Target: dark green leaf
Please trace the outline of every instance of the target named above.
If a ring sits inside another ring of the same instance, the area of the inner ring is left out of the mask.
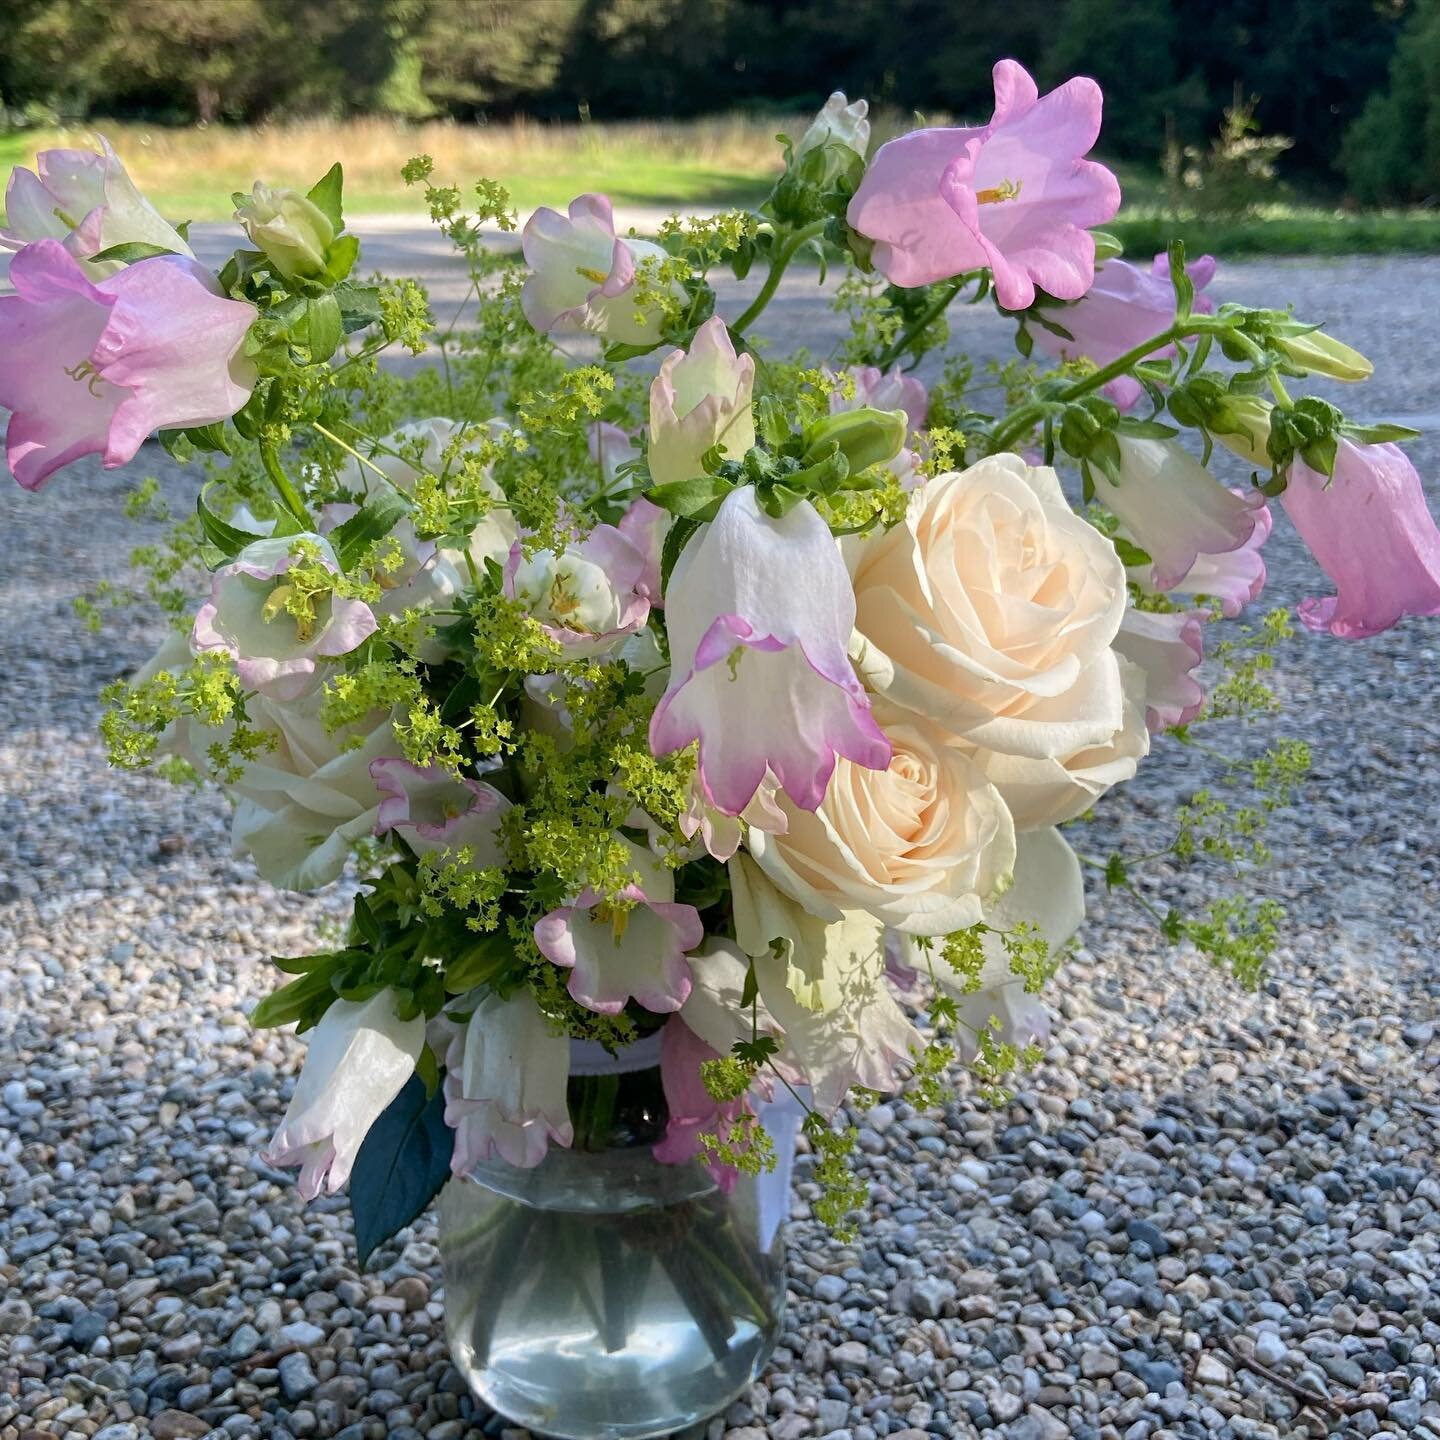
[[[414,1074],[369,1130],[358,1152],[351,1175],[349,1189],[359,1263],[363,1267],[377,1247],[420,1216],[449,1177],[454,1133],[444,1122],[444,1093],[439,1089],[427,1096],[425,1082]]]
[[[197,496],[197,513],[207,541],[222,553],[227,559],[232,558],[249,545],[265,537],[259,534],[234,527],[214,514],[206,505],[203,495]]]
[[[325,214],[337,233],[343,228],[342,198],[343,186],[343,167],[338,161],[308,193],[307,198]]]
[[[661,568],[662,590],[667,587],[673,569],[685,546],[699,528],[699,522],[683,517],[677,519],[671,526],[662,548],[662,564]]]
[[[479,937],[445,967],[445,988],[451,994],[461,994],[492,981],[514,958],[514,948],[501,934],[495,933]]]
[[[338,964],[339,956],[323,957],[331,963],[320,964],[261,1000],[249,1017],[254,1028],[271,1028],[297,1022],[307,1027],[315,1022],[333,1000],[332,973]]]
[[[604,347],[603,358],[606,363],[619,363],[650,354],[658,347],[660,341],[651,344],[641,345],[619,342],[612,342]]]
[[[1404,425],[1383,422],[1369,425],[1354,423],[1346,423],[1341,428],[1344,435],[1365,444],[1378,444],[1402,442],[1417,439],[1421,432]]]
[[[700,519],[712,518],[719,505],[735,488],[734,482],[715,475],[703,475],[680,481],[674,481],[652,487],[646,494],[646,498],[659,507],[681,517]]]
[[[379,288],[374,286],[357,286],[347,282],[336,285],[333,294],[340,308],[343,330],[348,335],[379,321],[381,316],[380,293]]]
[[[1176,295],[1176,313],[1179,320],[1187,319],[1191,313],[1194,297],[1194,286],[1185,269],[1185,246],[1181,240],[1172,240],[1169,245],[1168,252],[1170,279]]]
[[[349,570],[373,543],[385,537],[410,510],[409,502],[392,486],[377,479],[361,509],[337,528],[329,538],[343,570]]]
[[[1116,429],[1119,434],[1135,438],[1167,439],[1173,437],[1179,433],[1175,427],[1153,420],[1142,420],[1126,416],[1119,419]]]
[[[1152,563],[1152,558],[1150,554],[1137,545],[1123,537],[1115,536],[1112,541],[1122,563],[1128,568],[1148,565]]]

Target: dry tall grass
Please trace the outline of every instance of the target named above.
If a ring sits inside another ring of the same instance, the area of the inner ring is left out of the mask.
[[[762,197],[781,165],[776,133],[802,134],[806,117],[732,115],[682,122],[555,123],[521,119],[503,124],[430,123],[410,126],[375,118],[238,127],[168,128],[118,122],[99,122],[91,129],[30,136],[30,151],[52,144],[91,144],[95,129],[107,134],[140,186],[169,215],[199,219],[222,218],[230,213],[229,194],[261,178],[272,184],[309,186],[338,158],[344,163],[350,213],[420,210],[418,193],[406,189],[398,173],[406,160],[422,152],[434,157],[436,178],[463,184],[485,175],[509,186],[522,213],[539,204],[563,204],[582,190],[603,190],[619,202],[661,205],[749,203]],[[897,115],[876,125],[880,137],[907,127]]]

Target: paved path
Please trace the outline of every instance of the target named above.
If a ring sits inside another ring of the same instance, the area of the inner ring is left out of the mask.
[[[1303,734],[1316,747],[1315,777],[1302,809],[1276,826],[1267,885],[1292,911],[1270,982],[1252,995],[1160,943],[1135,913],[1095,893],[1085,949],[1056,985],[1056,1032],[1044,1062],[1007,1107],[991,1111],[961,1082],[944,1127],[897,1104],[857,1116],[872,1207],[858,1245],[838,1246],[810,1221],[804,1165],[793,1211],[790,1322],[770,1371],[710,1432],[739,1440],[998,1434],[1010,1440],[1167,1440],[1177,1437],[1440,1436],[1440,1040],[1437,629],[1411,622],[1365,645],[1299,637],[1276,670],[1285,715],[1216,744],[1245,754],[1276,734]],[[97,688],[154,648],[159,630],[138,616],[93,637],[73,620],[70,596],[102,578],[122,576],[133,532],[116,518],[129,478],[79,466],[37,497],[0,488],[0,1301],[0,1436],[235,1435],[453,1440],[503,1428],[474,1407],[444,1356],[434,1230],[428,1219],[358,1275],[341,1204],[300,1205],[291,1182],[254,1158],[284,1108],[303,1047],[286,1035],[249,1033],[244,1014],[272,980],[264,956],[311,947],[346,897],[277,895],[227,853],[223,803],[106,771],[94,737]],[[1225,265],[1215,287],[1222,296],[1295,303],[1375,358],[1382,372],[1359,400],[1364,414],[1423,415],[1438,410],[1440,262],[1370,260]],[[1079,833],[1087,850],[1164,839],[1176,799],[1215,779],[1208,757],[1172,747]],[[776,311],[785,340],[826,351],[836,327],[811,276],[788,279]],[[366,260],[423,270],[439,295],[453,283],[428,235],[376,233]],[[1318,584],[1313,568],[1282,522],[1270,549],[1273,602],[1289,604]],[[956,337],[987,357],[1007,354],[1005,327],[985,311],[964,311]],[[1219,893],[1222,876],[1157,874],[1151,894],[1198,904]],[[1440,505],[1440,446],[1429,436],[1413,448]],[[182,504],[191,483],[150,453],[141,460]]]

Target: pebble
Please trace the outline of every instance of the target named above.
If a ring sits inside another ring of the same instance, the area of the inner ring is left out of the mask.
[[[776,1358],[705,1440],[924,1440],[976,1431],[1014,1440],[1287,1440],[1307,1434],[1440,1440],[1440,1073],[1435,1046],[1440,863],[1429,837],[1440,724],[1434,704],[1440,629],[1410,620],[1363,644],[1301,635],[1275,653],[1281,715],[1215,733],[1217,746],[1251,758],[1280,735],[1307,734],[1315,770],[1300,807],[1271,822],[1273,861],[1257,882],[1289,910],[1267,983],[1249,992],[1186,951],[1164,946],[1123,898],[1093,886],[1082,944],[1051,986],[1052,1029],[1041,1062],[996,1106],[958,1076],[942,1123],[896,1097],[847,1117],[866,1137],[859,1170],[871,1207],[854,1244],[843,1245],[810,1218],[814,1193],[802,1160],[788,1230],[794,1290]],[[284,1110],[305,1046],[287,1031],[250,1031],[246,1015],[273,978],[262,957],[312,951],[349,912],[343,886],[315,896],[277,895],[229,855],[224,802],[106,769],[93,733],[98,688],[154,649],[161,629],[137,614],[97,638],[73,622],[69,595],[124,571],[137,529],[117,516],[131,477],[84,464],[39,496],[0,486],[0,735],[0,1069],[0,1437],[414,1440],[527,1440],[470,1397],[445,1352],[433,1213],[360,1273],[344,1203],[301,1204],[292,1179],[256,1159]],[[1432,258],[1224,263],[1212,288],[1220,298],[1295,304],[1381,363],[1374,380],[1341,398],[1369,417],[1432,411],[1440,332],[1414,323],[1440,295]],[[1175,806],[1216,778],[1203,757],[1157,738],[1166,758],[1097,806],[1084,841],[1098,855],[1167,844]],[[1266,548],[1270,604],[1328,591],[1282,518]],[[1143,872],[1152,903],[1199,909],[1235,887],[1218,867]],[[1253,1338],[1255,1360],[1354,1409],[1321,1417],[1205,1341]],[[828,299],[810,277],[788,277],[779,300],[806,339],[824,340]],[[963,318],[980,360],[1013,358],[1012,327],[977,307]],[[176,513],[193,511],[195,478],[148,450],[137,471],[155,471]],[[1439,509],[1440,447],[1429,435],[1411,449]]]

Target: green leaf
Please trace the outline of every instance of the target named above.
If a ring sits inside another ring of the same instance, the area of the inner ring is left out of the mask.
[[[1404,425],[1383,422],[1369,425],[1348,422],[1341,426],[1341,433],[1364,444],[1380,444],[1410,441],[1420,437],[1421,432]]]
[[[327,249],[324,276],[333,283],[343,282],[352,271],[359,255],[360,243],[358,236],[348,234],[337,237]]]
[[[699,520],[712,518],[722,502],[735,488],[734,482],[718,476],[704,475],[680,481],[674,481],[652,487],[645,495],[651,502],[677,516]]]
[[[227,559],[232,558],[250,544],[268,537],[234,527],[217,516],[206,506],[203,493],[197,497],[197,514],[208,542],[221,552]]]
[[[1121,561],[1128,568],[1153,564],[1151,555],[1139,546],[1123,537],[1117,536],[1112,538],[1112,542]]]
[[[1176,319],[1181,320],[1188,319],[1191,313],[1194,297],[1194,286],[1185,269],[1185,246],[1181,240],[1172,240],[1168,247],[1169,273],[1176,297]]]
[[[346,282],[336,285],[333,294],[340,309],[343,330],[347,335],[363,329],[381,319],[380,289],[374,286],[357,286]]]
[[[316,1022],[335,997],[331,981],[333,972],[340,960],[340,956],[321,957],[330,963],[319,964],[266,997],[256,1006],[250,1017],[250,1024],[256,1028],[272,1028],[292,1023],[301,1023],[303,1029]]]
[[[1165,439],[1174,437],[1179,433],[1177,428],[1154,420],[1142,420],[1126,416],[1120,418],[1115,428],[1119,434],[1135,438]]]
[[[321,364],[333,356],[343,337],[343,326],[340,307],[332,291],[307,300],[304,324],[304,338],[311,364]]]
[[[363,1268],[376,1248],[420,1216],[449,1177],[454,1133],[444,1122],[444,1096],[440,1088],[428,1095],[421,1076],[414,1074],[368,1131],[354,1162],[349,1189],[359,1263]]]
[[[662,564],[661,568],[662,590],[668,586],[671,573],[685,546],[699,528],[699,522],[682,516],[672,524],[662,547]]]
[[[306,195],[325,215],[337,233],[343,228],[342,198],[343,186],[343,167],[337,161],[326,174]]]
[[[158,256],[178,254],[173,249],[146,242],[132,241],[118,244],[96,253],[86,258],[88,262],[116,262],[131,264],[137,261]]]
[[[607,363],[615,364],[648,355],[659,347],[660,341],[649,344],[641,345],[622,342],[612,342],[604,347],[602,359]]]
[[[482,936],[465,949],[445,967],[445,988],[448,993],[458,995],[492,981],[514,957],[513,947],[498,933]]]
[[[409,501],[391,485],[379,483],[378,478],[365,503],[358,512],[336,528],[329,538],[343,570],[350,570],[369,547],[389,533],[410,510]]]

